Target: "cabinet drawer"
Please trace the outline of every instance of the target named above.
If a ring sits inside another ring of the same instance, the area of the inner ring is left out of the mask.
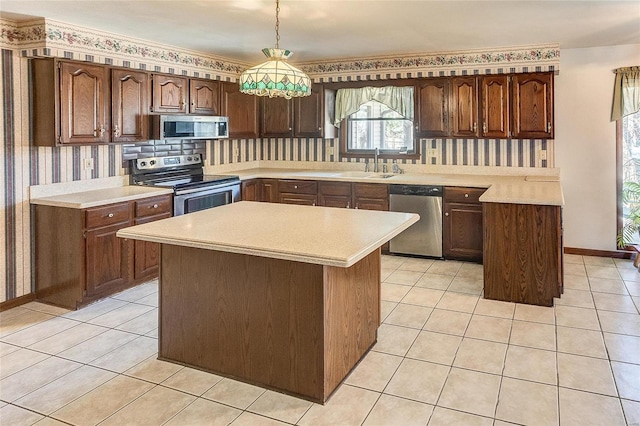
[[[479,197],[487,190],[480,188],[452,187],[446,187],[444,193],[444,201],[447,202],[474,203],[479,203]]]
[[[316,195],[317,191],[317,181],[287,180],[280,180],[278,184],[280,193],[310,194]]]
[[[171,213],[172,207],[172,202],[171,195],[166,195],[168,196],[155,197],[144,199],[139,200],[135,201],[135,217],[138,218],[157,215],[165,213]]]
[[[353,193],[354,197],[359,198],[373,198],[388,199],[388,186],[384,184],[375,184],[357,183],[353,185]]]
[[[88,209],[86,211],[86,225],[87,229],[91,229],[116,224],[129,222],[130,218],[130,212],[129,203],[119,203]]]

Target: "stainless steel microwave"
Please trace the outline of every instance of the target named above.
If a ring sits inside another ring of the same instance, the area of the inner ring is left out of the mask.
[[[213,139],[228,138],[228,117],[196,115],[151,115],[151,139],[157,140],[162,139]]]

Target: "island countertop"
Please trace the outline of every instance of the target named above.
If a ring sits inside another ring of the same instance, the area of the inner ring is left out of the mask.
[[[117,232],[118,237],[189,247],[214,250],[339,267],[350,267],[420,219],[417,214],[391,212],[252,202],[243,201],[209,209],[122,229]]]

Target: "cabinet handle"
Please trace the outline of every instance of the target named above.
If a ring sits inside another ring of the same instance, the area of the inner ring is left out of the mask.
[[[551,133],[549,132],[551,132],[551,127],[552,127],[550,122],[548,122],[547,125],[547,132]]]
[[[443,214],[448,217],[450,215],[448,214],[450,213],[446,212]]]
[[[114,214],[113,213],[109,213],[107,216],[110,218],[113,218],[114,216]]]
[[[348,202],[346,207],[347,209],[350,208],[350,202]]]
[[[464,196],[466,198],[470,197],[469,196],[469,194],[465,193]]]
[[[475,133],[477,130],[477,122],[474,122],[473,125],[473,132]]]
[[[355,209],[359,209],[359,203],[356,203]]]
[[[120,132],[119,127],[117,124],[114,129],[114,137],[118,138],[119,136],[120,138]]]
[[[484,123],[483,124],[483,134],[486,134],[487,132],[487,126],[486,122]]]
[[[312,206],[316,206],[316,202],[314,201],[312,205]]]

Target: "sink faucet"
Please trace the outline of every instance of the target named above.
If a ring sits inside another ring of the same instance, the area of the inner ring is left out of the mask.
[[[373,172],[376,173],[378,173],[378,163],[379,149],[377,146],[374,150],[374,168]]]
[[[401,174],[404,172],[403,169],[401,169],[395,160],[394,160],[392,168],[393,173],[396,174]]]

